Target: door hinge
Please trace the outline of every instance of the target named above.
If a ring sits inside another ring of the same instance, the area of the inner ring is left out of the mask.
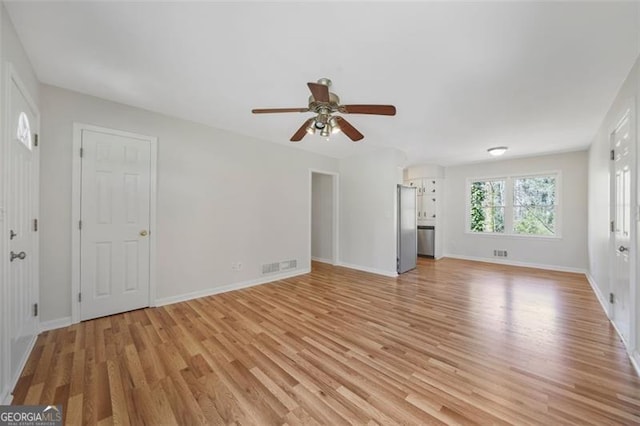
[[[613,304],[614,302],[614,295],[613,293],[609,293],[609,303]]]
[[[610,152],[610,160],[615,160],[615,150],[612,149]]]
[[[34,134],[34,146],[38,148],[39,142],[38,134]]]
[[[615,226],[614,221],[611,221],[610,224],[610,232],[615,232]]]
[[[81,158],[83,157],[83,149],[81,146],[80,151],[79,153]]]
[[[82,230],[82,220],[79,220],[79,225],[78,223],[79,229],[80,230]]]
[[[78,302],[82,302],[81,301],[82,297],[81,299],[81,294],[79,291],[78,296]]]
[[[37,232],[38,230],[38,220],[37,218],[33,220],[33,228],[34,232]]]
[[[35,303],[33,307],[33,316],[38,316],[38,303]]]

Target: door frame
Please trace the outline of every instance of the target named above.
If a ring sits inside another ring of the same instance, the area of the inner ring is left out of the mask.
[[[332,255],[331,264],[336,266],[339,262],[339,179],[339,174],[340,173],[316,169],[309,169],[309,180],[308,185],[309,193],[308,204],[309,218],[308,222],[309,226],[308,230],[309,242],[308,248],[309,270],[311,269],[312,253],[312,226],[313,190],[313,173],[331,176],[332,180],[333,203],[332,220],[333,231],[332,240]]]
[[[81,218],[81,173],[82,163],[80,155],[80,150],[82,142],[82,132],[86,130],[113,135],[149,141],[151,152],[150,181],[150,221],[149,244],[149,291],[148,306],[155,306],[156,300],[156,236],[157,232],[156,223],[157,193],[157,150],[158,138],[150,136],[87,124],[74,122],[73,127],[72,174],[72,192],[71,239],[72,243],[71,260],[71,303],[72,311],[71,324],[80,323],[80,304],[78,297],[80,290],[81,244],[81,233],[78,225]]]
[[[7,236],[9,232],[8,212],[7,203],[9,199],[10,167],[10,157],[12,137],[12,132],[7,124],[9,123],[11,100],[11,87],[12,81],[16,85],[34,114],[35,120],[33,133],[39,135],[38,147],[33,148],[39,150],[41,141],[40,134],[40,112],[37,104],[21,78],[15,66],[10,62],[4,62],[5,77],[3,83],[5,88],[2,104],[3,123],[6,127],[0,136],[2,143],[1,151],[3,155],[2,166],[2,204],[0,208],[3,235]],[[5,237],[0,245],[0,264],[2,268],[0,292],[2,307],[0,314],[0,337],[4,340],[0,346],[0,367],[3,371],[2,377],[8,382],[0,384],[0,398],[5,384],[7,385],[7,401],[0,400],[2,404],[9,403],[10,394],[18,379],[20,373],[24,367],[35,343],[39,328],[40,317],[37,321],[38,328],[25,357],[21,362],[18,371],[10,371],[11,362],[10,357],[11,351],[10,344],[11,336],[10,321],[12,310],[9,298],[9,283],[10,277],[8,256],[9,252],[9,240]],[[34,282],[36,304],[40,306],[39,293],[40,282],[39,253],[39,232],[32,234],[34,251],[31,255],[33,259],[32,266],[32,275]],[[38,193],[33,201],[35,218],[40,218],[39,203],[40,154],[38,150],[34,166],[35,174],[34,178],[38,188]]]
[[[613,149],[613,135],[627,115],[630,122],[629,126],[633,134],[630,142],[631,156],[631,175],[630,180],[632,187],[630,191],[630,247],[633,252],[629,257],[629,299],[628,338],[624,338],[616,323],[614,307],[610,302],[608,314],[610,321],[623,342],[629,355],[635,350],[637,340],[636,335],[637,329],[636,322],[637,272],[637,267],[639,259],[638,246],[638,220],[640,216],[640,208],[638,204],[639,194],[638,175],[637,170],[639,162],[637,157],[640,153],[637,146],[638,137],[637,132],[635,97],[629,99],[621,106],[620,111],[609,127],[608,132],[609,149]],[[616,285],[614,278],[615,260],[615,235],[609,231],[608,257],[609,265],[609,292],[615,295]],[[615,180],[615,161],[609,161],[609,221],[615,220],[614,211],[615,195],[614,190]]]

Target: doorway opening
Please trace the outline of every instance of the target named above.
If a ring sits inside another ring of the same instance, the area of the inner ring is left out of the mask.
[[[310,260],[332,264],[338,264],[338,173],[311,170],[310,173]]]

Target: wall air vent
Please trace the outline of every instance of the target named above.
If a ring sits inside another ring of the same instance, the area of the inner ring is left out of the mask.
[[[494,257],[507,257],[507,251],[505,250],[495,250],[493,251]]]
[[[262,275],[277,273],[282,271],[286,271],[298,268],[297,267],[297,259],[288,260],[284,261],[271,263],[262,265]]]
[[[262,266],[262,275],[276,273],[280,271],[280,265],[279,261],[274,263],[264,264]]]
[[[280,265],[280,270],[287,270],[296,269],[297,267],[297,260],[295,259],[291,260],[289,260],[281,262]]]

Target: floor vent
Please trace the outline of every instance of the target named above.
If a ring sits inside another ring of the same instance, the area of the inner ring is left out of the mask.
[[[505,250],[494,250],[493,253],[494,253],[494,257],[507,257],[507,251]]]

